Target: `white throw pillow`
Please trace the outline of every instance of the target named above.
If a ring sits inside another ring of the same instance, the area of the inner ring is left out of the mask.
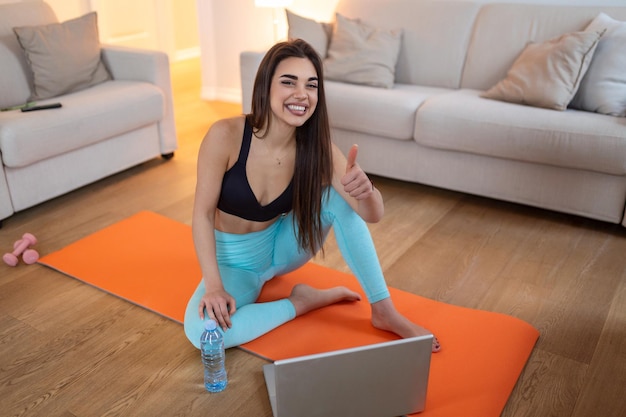
[[[300,16],[286,9],[286,14],[288,25],[288,39],[302,39],[309,43],[316,51],[322,59],[326,58],[328,48],[329,40],[332,34],[332,24],[320,22]]]
[[[592,59],[594,51],[602,34],[597,32],[574,32],[540,43],[532,43],[526,46],[509,70],[506,77],[480,96],[514,103],[559,110],[564,110],[573,98],[584,75]]]
[[[324,63],[325,69],[325,77],[330,80],[387,88],[392,88],[395,78],[395,68],[401,44],[402,30],[384,30],[375,28],[355,20],[349,19],[336,13],[336,23],[328,51],[328,56]]]
[[[582,80],[578,91],[571,103],[570,107],[609,115],[626,117],[626,22],[617,21],[602,12],[590,24],[585,31],[597,31],[606,30],[599,42],[588,70]]]

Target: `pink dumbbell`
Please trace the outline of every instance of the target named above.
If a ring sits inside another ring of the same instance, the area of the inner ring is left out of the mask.
[[[29,249],[29,246],[37,243],[35,236],[29,233],[25,233],[21,239],[17,240],[14,244],[14,249],[12,253],[5,253],[3,256],[3,261],[10,266],[16,266],[18,263],[18,256],[21,254],[24,262],[27,264],[32,264],[36,262],[39,258],[39,254],[33,249]]]

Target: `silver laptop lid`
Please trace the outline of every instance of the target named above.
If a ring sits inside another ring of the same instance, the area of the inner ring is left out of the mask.
[[[433,335],[415,337],[353,348],[277,361],[263,367],[275,417],[326,417],[330,416],[393,417],[423,411],[425,403]]]

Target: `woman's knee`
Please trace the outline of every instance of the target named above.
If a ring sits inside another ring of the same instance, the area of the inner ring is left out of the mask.
[[[359,216],[348,203],[333,187],[329,187],[328,193],[324,195],[322,210],[322,216],[324,221],[332,223],[337,219],[348,220],[352,219],[357,220],[362,220]]]
[[[200,339],[203,329],[203,323],[196,310],[195,316],[194,314],[189,314],[189,308],[185,314],[184,323],[184,330],[185,334],[188,339],[196,348],[200,349]]]

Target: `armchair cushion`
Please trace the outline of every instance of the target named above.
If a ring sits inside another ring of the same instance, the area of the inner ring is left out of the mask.
[[[87,147],[137,130],[143,127],[154,125],[164,118],[165,104],[165,96],[162,90],[150,83],[127,81],[110,81],[105,83],[63,96],[63,109],[29,113],[14,112],[4,112],[0,128],[0,146],[3,163],[6,167],[17,168],[25,167],[47,159]],[[155,138],[154,143],[160,142]]]
[[[15,27],[14,31],[22,48],[33,75],[33,85],[31,100],[39,100],[58,96],[67,93],[81,90],[112,78],[101,60],[101,55],[97,24],[97,15],[94,11],[81,17],[61,23],[52,23],[48,25]]]

